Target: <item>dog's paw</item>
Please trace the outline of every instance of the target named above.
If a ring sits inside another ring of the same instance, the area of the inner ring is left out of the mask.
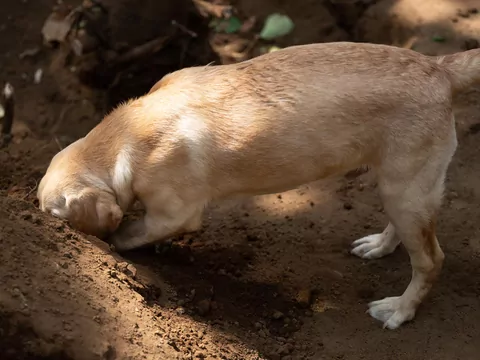
[[[122,223],[118,229],[112,234],[110,236],[107,240],[114,247],[117,252],[121,252],[129,250],[136,247],[136,243],[142,242],[145,232],[145,228],[143,220],[136,220],[134,221],[129,221]]]
[[[367,236],[357,240],[352,243],[353,248],[351,251],[352,254],[365,259],[375,259],[380,258],[389,254],[394,251],[398,243],[393,239],[389,239],[383,234],[376,234]]]
[[[369,308],[367,312],[374,318],[378,320],[383,322],[383,328],[385,328],[393,330],[399,327],[405,322],[409,321],[413,319],[415,315],[415,310],[401,305],[402,300],[401,297],[389,297],[378,301],[374,301],[368,304]]]

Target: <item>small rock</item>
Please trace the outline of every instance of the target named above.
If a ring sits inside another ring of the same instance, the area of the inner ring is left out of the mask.
[[[353,208],[353,207],[351,203],[347,202],[345,202],[343,206],[345,208],[343,209],[350,210]]]
[[[210,312],[211,308],[211,301],[208,299],[203,299],[205,300],[201,300],[197,305],[197,311],[199,315],[204,316],[208,314]]]
[[[177,307],[175,311],[177,312],[177,314],[181,315],[185,314],[186,311],[185,308],[181,307]]]
[[[126,262],[119,262],[121,263],[117,263],[116,266],[117,270],[131,277],[135,277],[137,273],[135,266]]]
[[[284,316],[285,315],[281,312],[277,310],[273,312],[272,317],[275,320],[279,320],[283,318]]]
[[[258,330],[262,328],[263,327],[261,323],[259,322],[255,322],[254,327]]]
[[[127,262],[119,262],[121,263],[117,263],[116,266],[117,270],[122,271],[120,272],[125,272],[127,268],[128,264]]]
[[[30,220],[32,218],[32,214],[28,211],[23,211],[19,214],[20,216],[23,220]]]
[[[266,338],[268,335],[265,330],[260,330],[258,333],[259,336],[263,338]]]
[[[108,255],[106,255],[103,262],[103,265],[108,266],[110,268],[114,268],[116,266],[117,262],[112,256]]]
[[[37,224],[35,225],[40,225],[41,223],[41,219],[37,216],[39,215],[33,214],[32,213],[31,218],[32,223]]]
[[[277,349],[277,353],[280,355],[286,355],[290,354],[293,350],[293,345],[287,343],[283,345],[282,345]]]
[[[70,323],[66,322],[64,322],[63,325],[64,330],[69,332],[72,331],[72,327]]]
[[[246,240],[250,242],[254,242],[259,240],[258,236],[250,234],[249,233],[246,237]]]
[[[200,359],[205,359],[206,357],[205,353],[203,351],[199,350],[197,350],[194,355],[195,358]]]
[[[128,264],[127,268],[126,269],[126,274],[131,277],[134,278],[135,278],[137,273],[137,269],[132,264]]]
[[[298,303],[301,307],[307,307],[311,304],[312,298],[312,291],[309,289],[301,289],[297,294],[296,299]]]

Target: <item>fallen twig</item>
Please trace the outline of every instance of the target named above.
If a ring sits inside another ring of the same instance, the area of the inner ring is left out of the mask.
[[[54,138],[54,139],[59,149],[59,151],[62,151],[63,150],[63,146],[61,144],[59,140],[55,135]]]
[[[1,146],[6,146],[10,141],[12,137],[11,131],[12,129],[14,117],[14,88],[10,83],[6,83],[2,93],[3,100],[4,114],[1,133],[2,137],[1,142]]]
[[[161,50],[172,37],[173,36],[168,35],[150,41],[139,46],[135,47],[124,53],[120,55],[114,57],[108,61],[107,66],[112,67],[135,61],[144,56],[153,54]]]
[[[24,200],[28,198],[38,187],[38,181],[35,179],[33,179],[35,183],[34,187],[30,189],[28,193],[22,197],[22,200]]]
[[[181,24],[174,20],[171,21],[171,22],[173,26],[177,27],[178,28],[182,31],[186,33],[192,37],[194,38],[198,37],[198,34],[195,32],[189,29],[185,26]]]

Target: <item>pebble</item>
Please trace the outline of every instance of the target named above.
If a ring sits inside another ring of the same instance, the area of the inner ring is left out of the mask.
[[[197,305],[197,310],[198,314],[202,316],[206,315],[210,312],[211,308],[211,301],[208,299],[203,299],[205,300],[201,300]]]
[[[279,320],[283,318],[284,316],[285,315],[281,312],[277,310],[273,312],[272,317],[275,320]]]
[[[126,274],[134,278],[136,277],[137,271],[136,267],[129,263],[126,269]]]
[[[114,256],[106,255],[103,262],[104,265],[109,267],[112,268],[116,266],[117,262],[113,257]]]
[[[39,215],[33,214],[32,213],[31,218],[32,223],[37,224],[35,225],[40,225],[41,223],[41,219],[37,216]]]
[[[296,299],[299,305],[303,307],[307,307],[311,304],[312,298],[312,291],[309,289],[301,289],[297,294]]]
[[[280,355],[286,355],[290,354],[293,350],[293,345],[287,343],[278,347],[277,352]]]
[[[205,359],[206,357],[205,353],[203,351],[199,350],[197,350],[194,355],[195,358],[200,359]]]
[[[116,264],[116,268],[121,272],[133,278],[136,276],[137,272],[137,270],[134,265],[130,264],[126,262],[121,262]]]
[[[32,218],[32,214],[28,211],[23,211],[19,214],[20,216],[23,220],[30,220]]]
[[[260,330],[258,333],[259,336],[263,338],[266,338],[268,335],[265,330]]]
[[[254,242],[259,240],[259,237],[257,235],[249,234],[247,235],[246,236],[246,240],[250,242]]]
[[[181,307],[177,307],[175,311],[177,312],[177,314],[181,315],[185,314],[186,311],[185,308]]]

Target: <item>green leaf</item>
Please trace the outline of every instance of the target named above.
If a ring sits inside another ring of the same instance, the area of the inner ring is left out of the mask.
[[[239,31],[242,25],[242,21],[238,18],[234,16],[233,16],[226,20],[227,22],[227,27],[225,28],[225,32],[228,33],[235,33]]]
[[[288,16],[276,13],[275,13],[268,16],[266,20],[263,28],[259,36],[265,40],[272,40],[279,37],[286,35],[292,31],[294,27],[294,23]]]
[[[235,33],[239,31],[242,25],[242,21],[238,18],[234,16],[231,17],[227,19],[215,19],[211,21],[209,25],[210,27],[214,27],[216,32],[220,32],[229,33],[227,34]]]
[[[445,42],[446,40],[447,39],[443,36],[437,35],[438,36],[433,36],[432,40],[436,42]]]

